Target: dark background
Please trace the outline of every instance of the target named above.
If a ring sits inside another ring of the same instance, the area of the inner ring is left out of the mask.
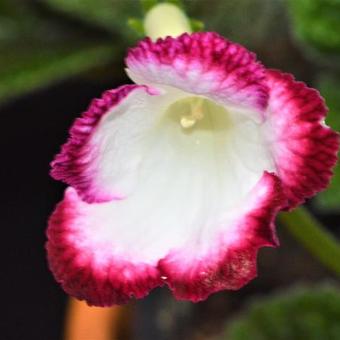
[[[62,197],[64,185],[49,178],[49,163],[67,137],[69,127],[76,116],[85,109],[92,98],[100,95],[109,84],[98,84],[82,79],[74,79],[20,98],[2,107],[0,111],[2,126],[0,135],[2,148],[1,176],[2,182],[1,208],[2,248],[5,255],[1,271],[2,310],[0,336],[0,340],[35,340],[56,340],[61,338],[61,327],[66,299],[65,295],[48,270],[44,248],[47,220],[55,205]]]

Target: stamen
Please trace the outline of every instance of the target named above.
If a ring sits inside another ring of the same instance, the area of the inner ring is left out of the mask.
[[[187,128],[189,128],[195,125],[197,121],[196,119],[189,116],[183,116],[180,121],[181,126],[186,129]]]
[[[186,129],[194,126],[197,122],[198,121],[203,119],[204,117],[203,110],[202,106],[203,106],[204,99],[202,98],[198,98],[196,99],[191,101],[189,105],[190,105],[190,114],[184,115],[181,117],[180,122],[181,126]]]

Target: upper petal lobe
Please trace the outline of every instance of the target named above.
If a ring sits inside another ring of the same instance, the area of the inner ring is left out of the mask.
[[[268,92],[265,82],[265,69],[256,59],[255,55],[240,45],[233,43],[213,32],[202,32],[191,34],[184,34],[177,38],[169,37],[153,42],[149,39],[142,40],[136,47],[131,49],[126,59],[126,63],[133,76],[145,84],[160,84],[172,86],[193,94],[204,95],[211,99],[226,105],[242,107],[256,111],[262,111],[267,104]]]

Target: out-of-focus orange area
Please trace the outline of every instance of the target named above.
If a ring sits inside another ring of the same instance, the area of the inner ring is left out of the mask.
[[[69,301],[65,321],[64,340],[126,340],[130,339],[131,321],[131,307],[127,306],[118,306],[107,308],[90,307],[84,302],[71,298]]]

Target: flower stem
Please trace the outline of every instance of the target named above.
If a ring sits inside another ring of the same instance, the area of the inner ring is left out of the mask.
[[[313,255],[323,264],[340,276],[340,245],[332,234],[327,231],[317,219],[310,214],[306,208],[300,207],[289,213],[280,213],[279,218],[280,222],[285,225],[293,236]]]

